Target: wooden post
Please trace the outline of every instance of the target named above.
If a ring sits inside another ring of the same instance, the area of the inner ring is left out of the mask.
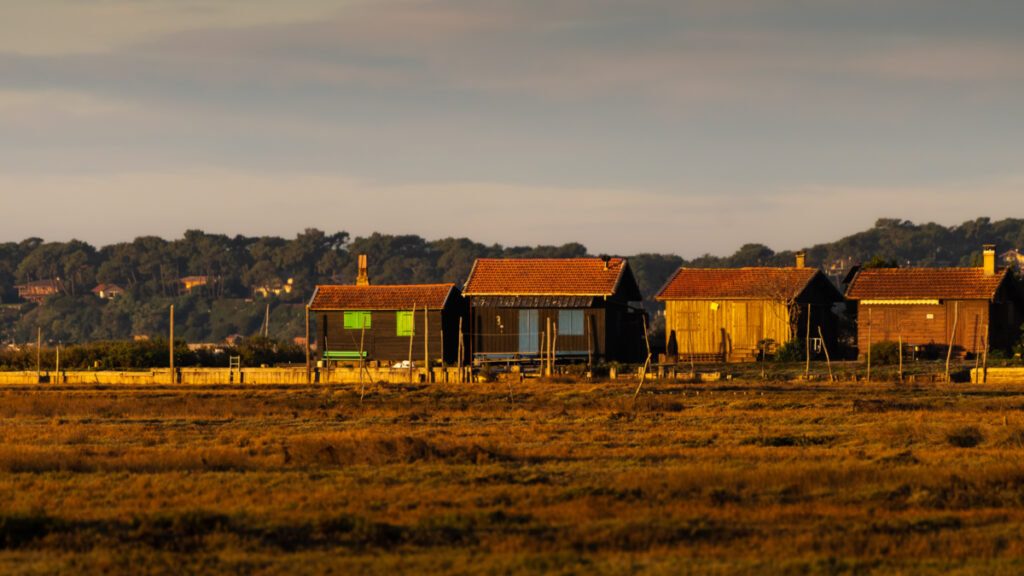
[[[545,349],[546,353],[546,369],[545,371],[547,376],[551,376],[551,356],[550,354],[552,337],[551,339],[551,320],[549,316],[546,320],[546,325],[547,345]]]
[[[429,349],[429,309],[425,305],[424,310],[424,374],[425,374],[424,378],[426,382],[430,382],[430,372]]]
[[[306,372],[306,381],[307,385],[311,384],[311,375],[312,371],[311,368],[310,345],[310,310],[308,304],[305,308],[305,350]]]
[[[959,305],[958,301],[954,303],[954,324],[950,339],[949,345],[947,351],[947,356],[945,370],[945,381],[948,383],[950,379],[949,376],[949,368],[953,346],[955,339],[958,325]]]
[[[58,384],[60,381],[60,351],[61,343],[59,340],[55,352],[56,355],[55,360],[55,370],[57,382]]]
[[[651,358],[651,354],[647,332],[646,317],[645,313],[642,318],[647,354],[646,359],[641,374],[639,383],[633,398],[635,404],[644,382]]]
[[[413,376],[413,369],[412,367],[413,363],[412,358],[414,337],[415,335],[415,319],[416,305],[414,303],[411,315],[411,325],[409,342],[408,363],[408,380],[409,384],[412,384]]]
[[[832,382],[833,380],[833,375],[830,360],[830,356],[828,351],[827,344],[824,339],[820,324],[818,327],[819,338],[821,339],[824,352],[825,352],[826,360],[828,368],[829,376],[829,381]]]
[[[459,318],[458,341],[458,351],[457,364],[460,384],[464,382],[462,369],[463,361],[463,332],[462,328],[463,320],[461,314]]]
[[[588,362],[588,371],[592,369],[592,348],[591,337],[592,331],[590,327],[592,317],[585,316],[585,337],[587,342]]]
[[[366,318],[364,315],[361,329],[361,333],[359,353],[359,378],[361,394],[360,395],[360,402],[361,406],[365,395],[365,388],[363,378],[363,373],[365,369],[364,354],[365,326],[366,328]]]
[[[809,380],[810,356],[810,349],[809,345],[810,341],[811,317],[811,304],[808,302],[807,309],[807,327],[805,337],[805,353],[806,357],[805,380]]]
[[[980,383],[980,375],[978,371],[980,359],[980,354],[976,347],[975,357],[974,376],[974,383]],[[977,343],[976,338],[975,340],[975,346]]]
[[[688,348],[690,360],[690,367],[691,369],[690,374],[691,380],[695,375],[694,355],[693,338],[694,331],[691,322],[693,314],[687,314],[687,324],[688,344]]]
[[[869,382],[871,381],[871,343],[872,327],[872,323],[871,314],[872,310],[869,306],[868,311],[868,327],[867,360],[867,374],[866,381]]]
[[[172,385],[176,383],[174,363],[174,306],[170,305],[170,328],[169,332],[170,338],[169,354],[170,376],[170,382]]]
[[[37,383],[41,376],[41,327],[37,327]]]
[[[553,368],[556,360],[557,350],[558,326],[557,322],[553,324],[553,333],[551,351],[552,366],[551,369],[553,375]]]
[[[982,377],[981,382],[986,384],[987,380],[987,359],[989,348],[989,337],[988,332],[989,326],[985,325],[985,331],[983,337],[983,351],[984,355],[983,356]]]
[[[898,354],[899,358],[898,363],[898,377],[900,382],[904,381],[903,380],[903,368],[902,339],[902,333],[900,332],[898,336]]]

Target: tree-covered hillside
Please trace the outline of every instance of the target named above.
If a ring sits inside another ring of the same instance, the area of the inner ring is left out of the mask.
[[[355,282],[357,254],[369,255],[371,282],[381,284],[452,282],[462,285],[476,257],[575,257],[589,254],[583,245],[505,247],[481,244],[462,237],[429,241],[414,235],[382,235],[351,238],[347,232],[328,233],[309,228],[293,238],[229,236],[191,230],[175,241],[150,236],[98,248],[81,241],[49,242],[36,238],[0,245],[0,341],[34,341],[37,327],[42,328],[47,341],[73,343],[163,335],[168,331],[168,306],[176,305],[176,333],[192,342],[219,341],[233,334],[250,335],[259,333],[269,310],[269,336],[284,340],[304,333],[303,306],[317,284]],[[1024,220],[979,218],[951,228],[932,223],[921,225],[898,219],[879,219],[871,229],[832,242],[807,248],[808,265],[841,269],[876,256],[910,266],[963,266],[977,262],[982,244],[997,244],[1000,250],[1024,246]],[[672,253],[685,250],[685,246],[665,246],[665,252],[627,255],[648,302],[672,272],[681,265],[696,267],[788,266],[794,262],[794,251],[776,252],[761,244],[746,244],[728,257],[705,255],[688,261]],[[58,292],[39,305],[19,300],[16,286],[34,281],[57,280]],[[126,290],[124,295],[107,302],[91,293],[97,284],[114,284]],[[187,291],[182,278],[202,276],[211,280]],[[290,292],[282,291],[291,279]]]

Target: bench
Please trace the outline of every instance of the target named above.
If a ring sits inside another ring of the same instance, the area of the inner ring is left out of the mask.
[[[327,360],[360,360],[360,351],[329,350],[323,351],[323,358]],[[367,352],[363,350],[362,355],[364,359],[367,355]]]

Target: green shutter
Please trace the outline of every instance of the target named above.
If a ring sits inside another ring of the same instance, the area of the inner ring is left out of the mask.
[[[413,334],[414,330],[414,319],[412,311],[398,311],[396,314],[396,334],[399,336],[409,336]]]
[[[346,311],[344,314],[344,328],[349,329],[360,330],[364,328],[371,329],[371,312],[367,311]]]

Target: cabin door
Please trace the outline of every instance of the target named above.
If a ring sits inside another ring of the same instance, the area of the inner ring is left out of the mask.
[[[519,354],[535,354],[539,353],[539,323],[538,310],[519,310]]]

